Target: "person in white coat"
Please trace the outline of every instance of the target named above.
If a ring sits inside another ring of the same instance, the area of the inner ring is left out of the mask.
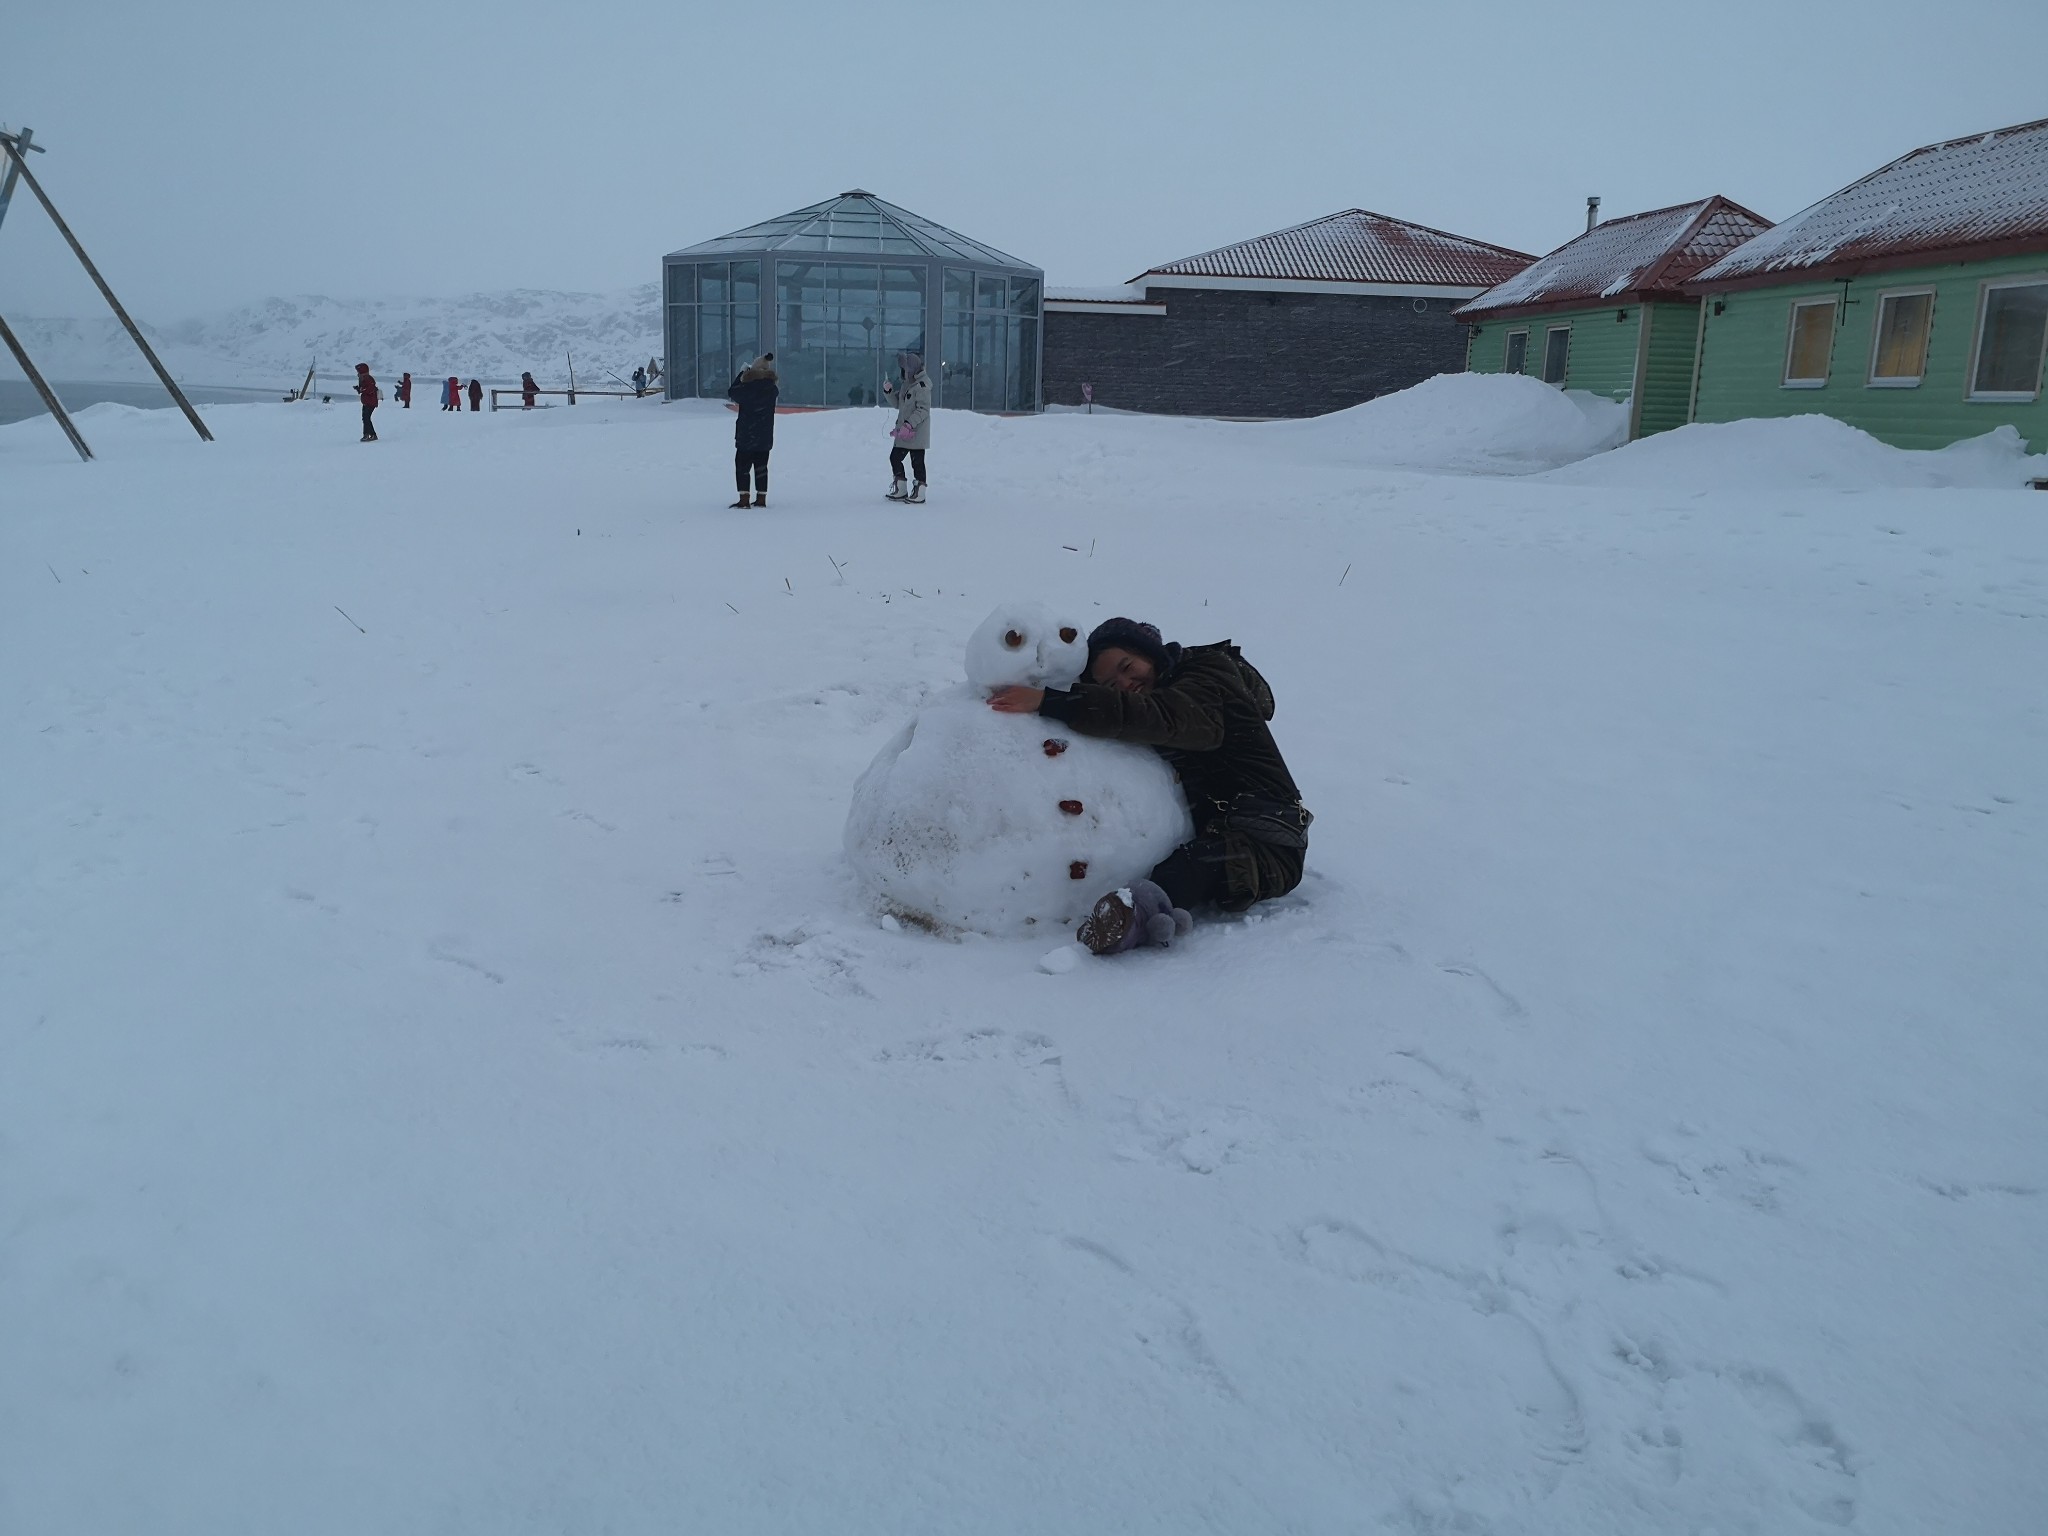
[[[924,503],[927,484],[926,455],[930,440],[931,384],[921,355],[908,351],[898,354],[900,379],[883,381],[884,398],[897,407],[897,419],[890,432],[893,444],[890,456],[892,483],[887,499]],[[915,484],[907,489],[903,470],[907,456]]]

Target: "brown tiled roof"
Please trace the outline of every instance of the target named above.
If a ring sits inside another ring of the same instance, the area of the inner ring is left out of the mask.
[[[1682,296],[1679,284],[1770,226],[1768,221],[1723,197],[1715,197],[1605,221],[1455,311],[1463,319],[1616,300]]]
[[[2048,118],[1920,148],[1801,211],[1695,275],[1701,286],[1804,277],[1847,269],[1908,265],[1917,260],[1967,259],[2012,251],[2048,251]]]
[[[1486,287],[1523,268],[1533,256],[1359,209],[1352,209],[1253,239],[1154,267],[1136,281],[1155,275],[1358,283],[1439,287]]]

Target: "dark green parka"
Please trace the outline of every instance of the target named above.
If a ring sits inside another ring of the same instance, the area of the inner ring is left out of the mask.
[[[1231,805],[1245,795],[1281,805],[1298,805],[1301,797],[1267,724],[1276,712],[1272,690],[1229,640],[1195,648],[1169,647],[1169,664],[1151,688],[1134,694],[1083,680],[1067,691],[1047,690],[1038,712],[1083,733],[1156,748],[1176,769],[1192,816],[1198,844],[1211,844],[1224,869],[1234,908],[1286,893],[1301,881],[1305,850],[1274,845],[1228,824]]]

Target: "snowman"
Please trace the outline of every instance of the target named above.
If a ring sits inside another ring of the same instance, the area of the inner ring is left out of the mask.
[[[1021,936],[1069,926],[1085,916],[1101,891],[1134,884],[1192,835],[1191,821],[1173,773],[1157,752],[1124,743],[1087,737],[1043,716],[999,714],[987,705],[990,692],[1007,684],[1063,689],[1077,681],[1088,659],[1082,624],[1037,604],[1015,603],[998,608],[970,637],[966,650],[967,682],[928,699],[913,721],[886,744],[855,785],[843,842],[853,867],[884,910],[937,929]]]

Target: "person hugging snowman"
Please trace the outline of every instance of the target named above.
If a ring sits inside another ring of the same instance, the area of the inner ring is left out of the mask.
[[[1188,910],[1209,905],[1234,913],[1293,890],[1303,878],[1308,825],[1313,822],[1269,728],[1276,706],[1267,682],[1229,640],[1189,648],[1165,642],[1155,626],[1119,616],[1103,622],[1088,635],[1086,666],[1070,688],[1011,685],[993,689],[988,705],[1003,714],[1037,714],[1085,735],[1153,748],[1176,770],[1193,820],[1194,835],[1151,870],[1149,878],[1102,894],[1076,932],[1079,942],[1099,956],[1147,944],[1172,943]]]

